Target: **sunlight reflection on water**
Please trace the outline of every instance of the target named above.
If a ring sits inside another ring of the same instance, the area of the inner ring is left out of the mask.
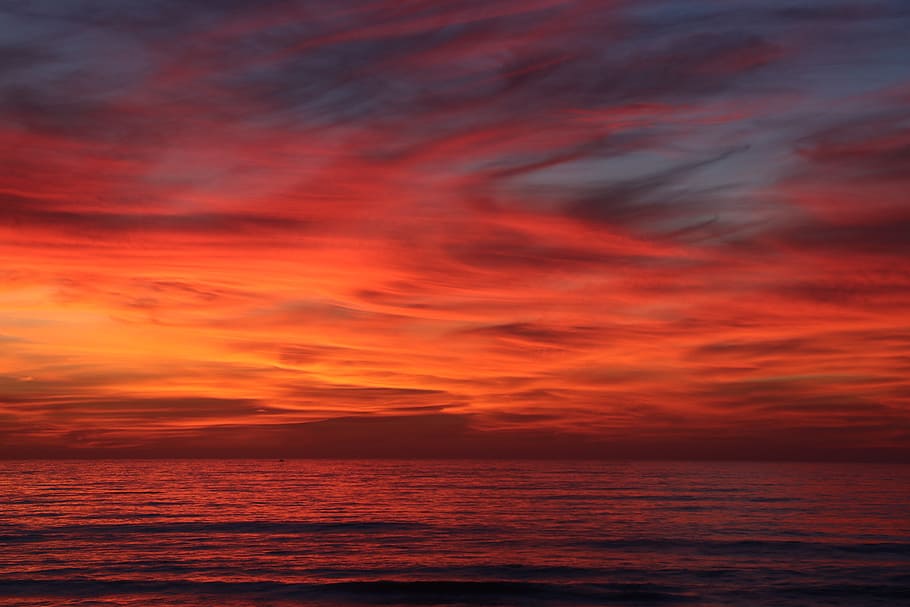
[[[910,593],[910,517],[906,517],[910,467],[812,464],[604,463],[349,461],[202,461],[0,462],[0,606],[82,605],[487,604],[506,605],[683,604],[893,604]]]

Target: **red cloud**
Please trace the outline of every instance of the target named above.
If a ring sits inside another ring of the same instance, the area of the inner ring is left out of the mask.
[[[813,20],[837,16],[766,9],[740,20],[722,11],[703,23],[670,21],[660,8],[597,2],[502,2],[445,6],[371,2],[315,12],[290,1],[268,11],[185,6],[181,19],[159,22],[118,7],[109,15],[56,15],[84,48],[62,56],[47,34],[19,41],[0,91],[0,237],[0,381],[1,455],[295,455],[830,458],[907,459],[910,277],[903,267],[908,251],[906,115],[900,94],[862,96],[813,84],[807,71],[839,48],[818,37],[792,44]],[[836,68],[852,76],[885,64],[885,40],[878,55]],[[833,96],[843,101],[842,113],[817,116]]]

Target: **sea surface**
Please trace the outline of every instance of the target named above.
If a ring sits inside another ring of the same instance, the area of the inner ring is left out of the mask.
[[[112,461],[0,462],[0,606],[198,606],[501,605],[530,606],[622,605],[751,606],[790,605],[910,605],[910,466],[831,464],[512,462],[430,461]]]

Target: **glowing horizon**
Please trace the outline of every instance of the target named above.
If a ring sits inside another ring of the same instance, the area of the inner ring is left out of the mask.
[[[0,457],[227,455],[786,458],[910,460],[910,155],[910,43],[905,36],[910,14],[898,1],[850,4],[690,0],[684,2],[512,1],[445,3],[354,1],[335,4],[276,2],[253,7],[155,2],[36,3],[3,12],[0,225]]]

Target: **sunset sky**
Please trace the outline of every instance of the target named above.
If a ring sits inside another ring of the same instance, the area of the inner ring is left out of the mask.
[[[910,461],[910,6],[906,1],[670,0],[296,1],[24,0],[0,4],[0,457],[140,456],[519,457],[862,459]]]

